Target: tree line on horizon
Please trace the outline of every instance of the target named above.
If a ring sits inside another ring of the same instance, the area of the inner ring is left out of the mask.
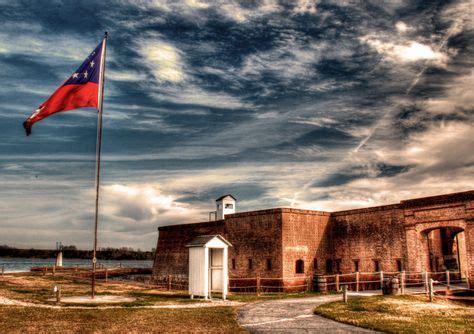
[[[105,248],[100,248],[97,252],[97,256],[98,260],[153,260],[154,251],[142,251],[139,249],[136,250],[129,247],[125,247],[117,248],[107,247]],[[32,248],[28,249],[24,249],[12,247],[5,245],[0,245],[0,257],[25,258],[55,258],[57,254],[58,250],[54,250],[36,249]],[[78,250],[76,246],[71,245],[69,246],[61,246],[61,250],[63,253],[63,258],[76,259],[91,259],[93,254],[92,250]]]

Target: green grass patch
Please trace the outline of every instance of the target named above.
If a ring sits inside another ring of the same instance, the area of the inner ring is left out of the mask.
[[[75,279],[57,274],[56,276],[49,275],[45,276],[41,275],[15,276],[9,277],[5,279],[0,287],[0,295],[8,298],[27,302],[45,304],[55,304],[55,295],[52,288],[56,285],[61,285],[61,291],[62,297],[90,295],[90,282]],[[181,293],[172,293],[167,291],[157,290],[150,286],[120,282],[110,281],[109,283],[97,282],[96,289],[96,295],[121,295],[136,298],[136,301],[132,302],[113,304],[124,306],[143,306],[164,303],[194,303],[187,294]],[[90,304],[77,304],[83,306],[98,306],[91,302]],[[71,306],[76,304],[66,304]]]
[[[347,304],[341,301],[324,304],[316,308],[314,313],[340,322],[384,332],[437,333],[474,333],[474,307],[465,306],[448,302],[440,299],[431,304],[426,296],[375,296],[371,297],[351,297]]]
[[[235,311],[232,307],[213,307],[189,309],[92,309],[67,309],[54,310],[32,307],[22,307],[0,306],[0,322],[2,326],[2,332],[9,333],[50,333],[54,332],[61,333],[118,333],[183,332],[230,333],[246,332],[238,324],[236,320]]]
[[[277,299],[296,298],[301,298],[317,296],[324,295],[319,292],[296,292],[294,293],[284,293],[266,294],[262,294],[258,297],[255,293],[243,294],[234,293],[227,296],[227,299],[235,301],[246,302],[260,301]],[[332,292],[329,294],[333,294]]]

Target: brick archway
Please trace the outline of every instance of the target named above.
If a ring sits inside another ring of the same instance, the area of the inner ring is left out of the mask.
[[[431,222],[427,223],[423,222],[415,224],[415,229],[420,233],[421,233],[441,228],[457,228],[463,230],[465,230],[467,225],[466,221],[462,220],[458,220],[454,221],[449,221]]]
[[[420,272],[426,270],[430,270],[427,265],[429,257],[429,251],[426,239],[429,232],[438,229],[452,229],[457,233],[464,232],[466,252],[465,268],[461,270],[466,272],[470,287],[474,287],[474,221],[458,220],[447,221],[427,222],[418,222],[409,226],[405,226],[405,233],[407,246],[406,261],[408,270]]]

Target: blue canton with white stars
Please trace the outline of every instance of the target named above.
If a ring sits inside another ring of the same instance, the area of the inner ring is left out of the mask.
[[[86,59],[82,64],[68,79],[63,85],[72,84],[85,84],[89,82],[99,83],[100,71],[100,65],[102,46],[102,41]]]

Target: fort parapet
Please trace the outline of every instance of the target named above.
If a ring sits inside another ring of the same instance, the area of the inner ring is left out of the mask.
[[[199,235],[220,234],[232,244],[228,254],[229,277],[247,278],[262,277],[285,279],[310,276],[316,274],[387,271],[438,271],[451,270],[460,271],[462,276],[468,278],[470,286],[474,288],[474,191],[406,200],[398,204],[335,212],[326,212],[285,208],[279,208],[228,214],[221,220],[190,224],[185,224],[160,227],[153,273],[157,278],[170,275],[187,277],[188,265],[188,250],[185,245]]]

